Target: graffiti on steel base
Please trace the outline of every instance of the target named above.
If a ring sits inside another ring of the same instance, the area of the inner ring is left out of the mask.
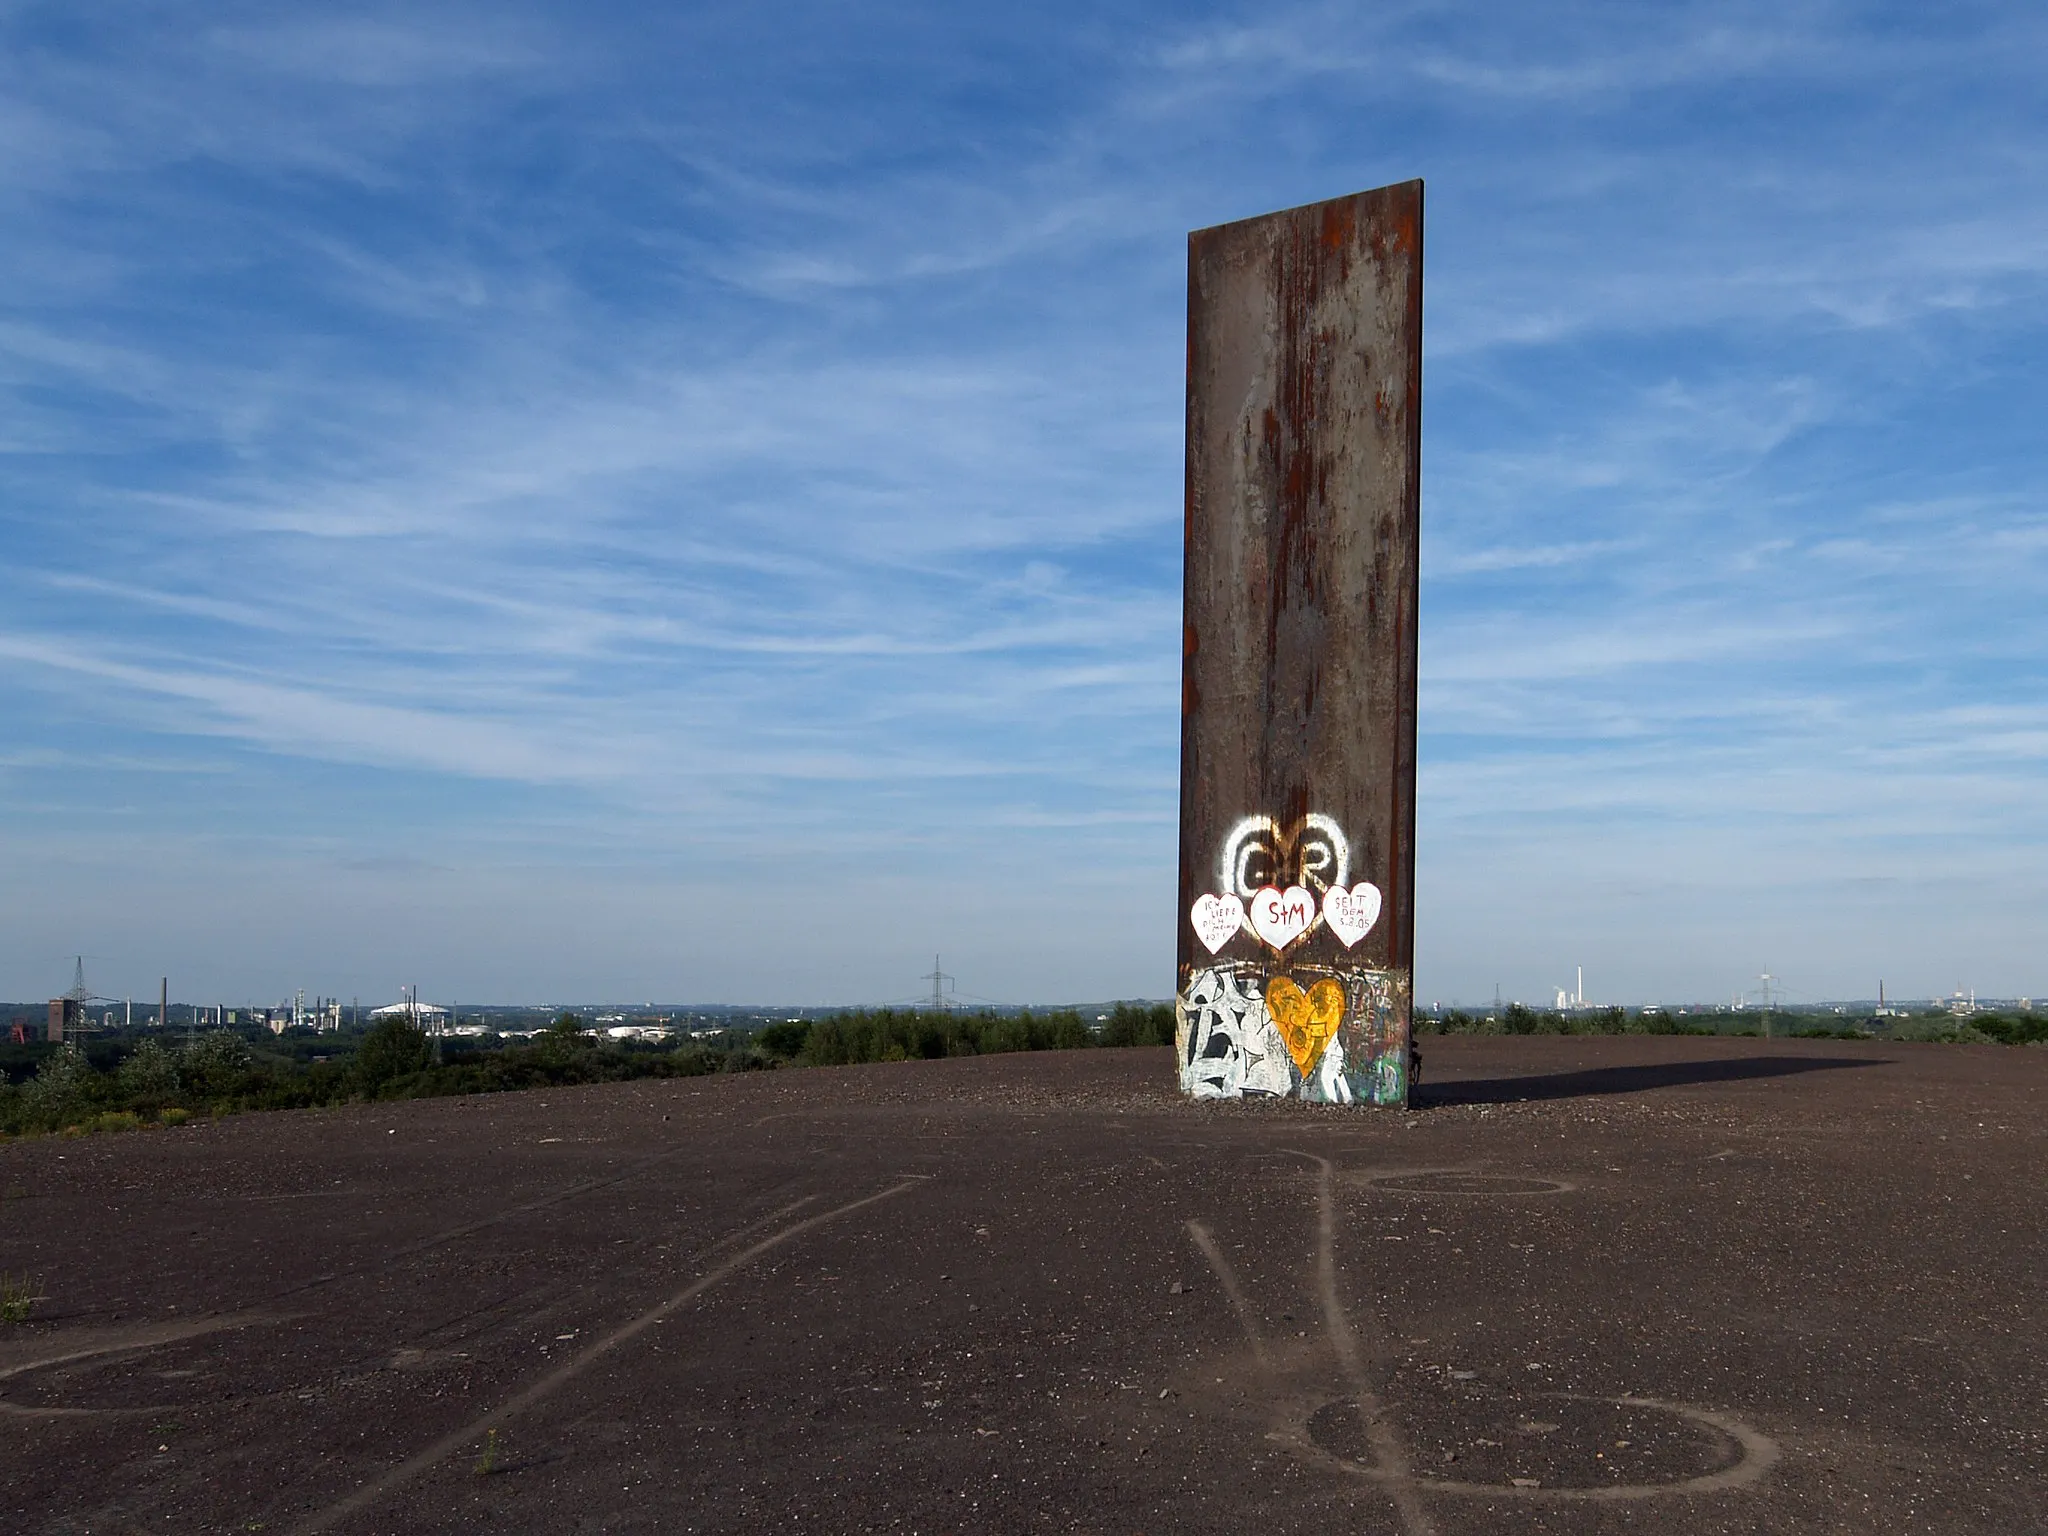
[[[1362,967],[1276,967],[1258,962],[1233,962],[1196,969],[1182,990],[1176,1005],[1176,1040],[1182,1090],[1195,1098],[1288,1097],[1323,1103],[1401,1104],[1407,1099],[1408,1003],[1406,976],[1394,971]]]
[[[1187,916],[1197,940],[1212,960],[1191,970],[1176,999],[1176,1038],[1182,1090],[1197,1098],[1282,1096],[1327,1103],[1399,1104],[1406,1102],[1410,1014],[1408,974],[1358,963],[1285,958],[1316,930],[1323,929],[1349,952],[1378,924],[1382,894],[1371,882],[1352,882],[1350,847],[1335,819],[1311,813],[1290,830],[1268,815],[1245,817],[1226,835],[1217,866],[1219,891],[1199,895]]]

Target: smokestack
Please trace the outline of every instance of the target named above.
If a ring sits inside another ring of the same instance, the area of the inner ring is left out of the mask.
[[[168,1002],[168,992],[167,977],[160,979],[160,995],[159,1028],[168,1028],[167,1006]]]

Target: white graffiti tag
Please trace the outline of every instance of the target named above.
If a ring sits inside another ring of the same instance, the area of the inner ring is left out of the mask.
[[[1263,887],[1304,886],[1319,899],[1328,890],[1349,884],[1351,849],[1335,818],[1311,812],[1292,831],[1284,830],[1274,817],[1263,815],[1246,816],[1233,827],[1224,842],[1218,868],[1219,889],[1248,901]]]
[[[1195,1098],[1233,1098],[1248,1094],[1288,1095],[1292,1090],[1294,1076],[1283,1040],[1253,979],[1250,988],[1242,987],[1234,971],[1221,967],[1194,973],[1177,1003],[1182,1090]]]

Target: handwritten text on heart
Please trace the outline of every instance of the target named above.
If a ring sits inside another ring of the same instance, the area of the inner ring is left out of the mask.
[[[1352,947],[1373,928],[1381,911],[1382,895],[1376,886],[1368,882],[1361,882],[1348,890],[1333,887],[1325,894],[1322,911],[1325,922],[1347,948]]]
[[[1191,921],[1197,936],[1211,954],[1215,954],[1238,932],[1244,921],[1244,906],[1235,895],[1205,895],[1196,899],[1191,912]]]

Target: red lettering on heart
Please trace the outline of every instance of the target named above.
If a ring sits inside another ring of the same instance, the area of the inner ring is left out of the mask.
[[[1314,896],[1305,888],[1296,884],[1283,892],[1267,885],[1256,892],[1250,905],[1250,920],[1254,931],[1263,941],[1276,950],[1283,950],[1307,933],[1317,919],[1317,906]]]

